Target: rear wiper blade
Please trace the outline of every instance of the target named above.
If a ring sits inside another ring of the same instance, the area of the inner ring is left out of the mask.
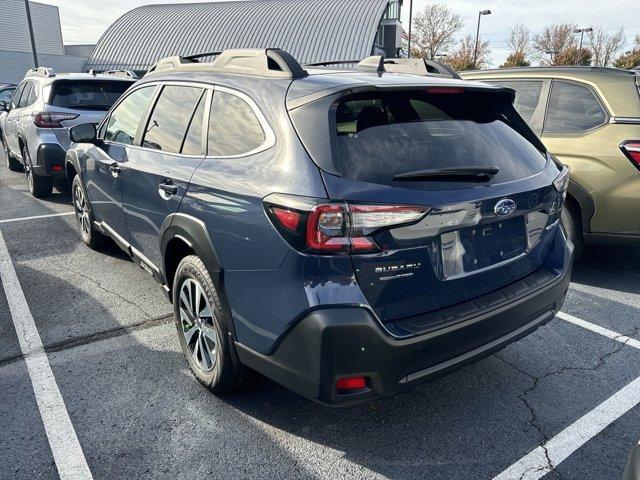
[[[436,169],[432,169],[413,171],[399,174],[394,176],[392,180],[399,181],[441,180],[468,181],[487,181],[497,174],[500,169],[496,166],[462,166],[460,167],[451,167]]]

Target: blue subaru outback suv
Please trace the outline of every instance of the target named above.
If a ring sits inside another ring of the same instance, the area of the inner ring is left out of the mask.
[[[552,319],[563,303],[570,277],[572,248],[559,225],[569,174],[548,152],[513,108],[513,90],[436,75],[392,74],[390,61],[368,59],[354,68],[305,68],[283,50],[226,50],[207,63],[195,57],[172,57],[158,62],[145,77],[126,92],[101,123],[75,126],[70,133],[75,144],[65,160],[82,241],[95,249],[109,236],[162,285],[173,305],[179,341],[194,376],[211,390],[220,393],[233,390],[254,370],[303,395],[326,404],[349,404],[395,393],[487,355],[524,336]]]

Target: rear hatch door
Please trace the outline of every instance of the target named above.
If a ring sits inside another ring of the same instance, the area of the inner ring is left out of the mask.
[[[358,282],[371,306],[383,321],[390,322],[436,310],[473,299],[515,282],[540,268],[548,250],[553,229],[557,226],[557,207],[561,197],[553,184],[560,173],[560,168],[513,109],[511,92],[506,90],[478,90],[459,88],[426,89],[385,92],[378,91],[353,94],[341,98],[333,104],[330,116],[332,135],[332,166],[324,165],[323,177],[330,198],[355,204],[414,205],[428,207],[429,213],[416,223],[386,230],[371,235],[382,251],[369,254],[352,254],[352,260]]]

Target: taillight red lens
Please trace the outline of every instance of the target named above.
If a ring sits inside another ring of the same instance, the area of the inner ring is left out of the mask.
[[[63,121],[72,120],[78,117],[80,115],[58,112],[40,112],[33,115],[33,120],[35,125],[40,128],[61,128],[65,127],[60,123]]]
[[[356,390],[366,388],[366,378],[361,376],[357,377],[343,378],[336,380],[336,389],[340,391],[341,390]]]
[[[640,141],[626,141],[621,144],[620,147],[623,152],[634,164],[636,168],[640,169]]]
[[[273,206],[272,211],[282,226],[292,231],[296,231],[299,225],[301,218],[301,213],[290,210],[274,207]]]
[[[350,243],[347,234],[347,222],[348,216],[345,204],[323,204],[321,205],[316,205],[311,211],[307,222],[306,237],[307,246],[313,250],[334,252],[339,251],[347,251]]]
[[[337,253],[366,253],[381,250],[371,236],[385,230],[417,222],[427,214],[429,209],[425,207],[351,204],[343,202],[315,204],[306,200],[301,200],[297,197],[277,194],[271,197],[276,197],[277,203],[269,203],[269,196],[265,199],[268,214],[283,237],[298,250],[330,254]]]

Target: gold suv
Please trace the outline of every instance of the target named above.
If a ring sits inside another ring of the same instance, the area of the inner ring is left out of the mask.
[[[571,167],[571,175],[566,212],[563,219],[567,232],[579,252],[586,244],[640,246],[640,72],[598,67],[562,67],[540,68],[526,68],[474,71],[461,74],[465,79],[493,82],[516,90],[515,108],[541,138],[548,149],[561,161]]]

